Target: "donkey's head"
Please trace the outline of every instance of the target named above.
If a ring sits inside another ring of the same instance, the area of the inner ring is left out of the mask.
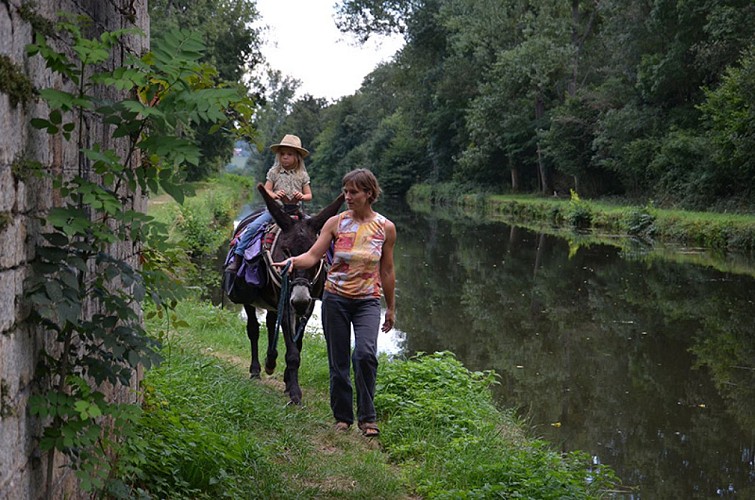
[[[257,189],[261,194],[270,213],[281,231],[272,256],[273,260],[278,261],[307,252],[316,240],[319,233],[326,221],[337,213],[344,202],[344,197],[341,193],[336,199],[314,216],[308,217],[301,212],[296,219],[285,213],[281,206],[270,197],[262,184],[258,184]],[[319,264],[309,269],[296,269],[292,274],[291,304],[299,317],[310,311],[314,301],[313,291],[321,289],[325,271]]]

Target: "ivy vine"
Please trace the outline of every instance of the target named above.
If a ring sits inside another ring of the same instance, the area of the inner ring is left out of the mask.
[[[57,173],[37,163],[37,174],[51,176],[53,188],[65,202],[49,211],[42,220],[44,242],[37,247],[31,275],[24,284],[25,295],[33,305],[30,320],[51,334],[38,378],[40,389],[30,400],[30,411],[45,423],[40,448],[48,453],[47,489],[51,492],[55,453],[66,454],[85,491],[114,490],[109,479],[118,440],[128,436],[129,423],[139,415],[139,406],[109,402],[105,394],[113,387],[128,388],[139,367],[149,368],[160,361],[158,340],[150,337],[142,326],[141,303],[149,295],[163,310],[176,300],[175,276],[170,273],[170,250],[164,246],[164,235],[145,214],[138,211],[133,201],[143,194],[163,190],[181,202],[184,194],[181,182],[182,166],[201,161],[191,130],[199,123],[208,122],[248,137],[253,103],[238,86],[218,83],[215,68],[198,63],[205,48],[199,35],[175,30],[153,40],[151,50],[141,57],[129,56],[122,66],[107,68],[123,37],[142,34],[135,30],[118,30],[87,38],[85,25],[67,20],[56,25],[55,42],[64,41],[69,50],[58,50],[42,32],[27,49],[28,56],[42,56],[48,68],[76,86],[74,91],[43,88],[38,92],[49,108],[48,116],[31,119],[31,126],[76,143],[75,173]],[[128,145],[117,149],[90,143],[90,125],[104,123],[113,144]],[[140,258],[140,264],[129,262],[117,249],[124,243],[133,244]],[[122,99],[105,99],[102,95],[127,95]]]

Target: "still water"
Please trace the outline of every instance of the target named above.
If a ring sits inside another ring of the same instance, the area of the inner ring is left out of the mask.
[[[457,214],[415,213],[403,204],[381,204],[375,208],[396,222],[399,236],[396,251],[398,329],[402,332],[397,354],[406,358],[417,352],[452,351],[470,370],[496,370],[501,383],[493,389],[500,406],[517,409],[536,434],[564,451],[583,450],[615,470],[628,491],[616,496],[627,499],[728,498],[755,498],[755,307],[755,262],[740,263],[736,272],[717,271],[714,267],[650,252],[642,246],[621,248],[612,244],[581,244],[492,221],[480,221]]]

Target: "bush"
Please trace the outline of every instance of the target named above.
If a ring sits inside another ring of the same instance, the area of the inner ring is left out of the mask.
[[[421,497],[431,498],[566,498],[575,499],[596,497],[616,480],[609,469],[591,467],[589,457],[581,453],[559,454],[542,441],[525,439],[511,413],[501,413],[495,406],[489,388],[497,379],[493,371],[470,372],[449,352],[431,354],[421,354],[407,361],[395,361],[381,365],[375,401],[381,420],[385,421],[381,440],[392,458],[406,465]]]
[[[588,202],[581,200],[579,196],[575,191],[571,190],[571,198],[565,214],[565,218],[572,227],[576,229],[582,229],[589,228],[592,223],[593,216],[591,208]]]
[[[652,237],[655,231],[655,216],[650,213],[646,208],[634,208],[625,215],[623,223],[628,234],[636,236],[642,236],[644,235]]]

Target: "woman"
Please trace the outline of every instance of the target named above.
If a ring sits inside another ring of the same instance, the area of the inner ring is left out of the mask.
[[[317,240],[308,252],[274,264],[280,268],[290,263],[290,269],[306,269],[315,265],[333,243],[335,256],[328,272],[322,302],[322,320],[329,356],[331,406],[336,422],[336,430],[346,431],[354,421],[350,360],[353,365],[357,399],[357,419],[359,428],[366,437],[379,436],[374,403],[377,369],[377,339],[379,331],[387,332],[393,328],[395,320],[395,280],[393,256],[396,239],[396,228],[392,222],[372,209],[372,205],[378,198],[381,192],[377,179],[368,169],[358,169],[345,174],[342,184],[348,210],[330,218],[325,224]],[[384,296],[386,308],[384,321],[380,329],[380,293]],[[352,326],[354,331],[355,345],[352,354],[350,346]]]

